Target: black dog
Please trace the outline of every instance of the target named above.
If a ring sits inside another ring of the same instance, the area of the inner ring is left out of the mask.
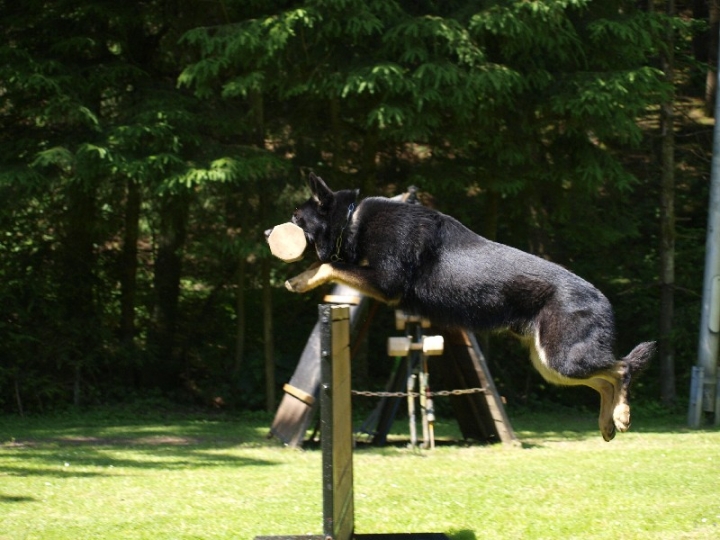
[[[290,291],[302,293],[329,282],[345,283],[366,295],[430,319],[435,324],[474,330],[508,329],[517,335],[529,346],[533,365],[548,382],[563,385],[586,385],[598,391],[601,397],[599,424],[603,439],[610,441],[617,430],[626,431],[630,425],[628,390],[632,375],[644,367],[654,352],[655,342],[640,343],[627,357],[617,360],[613,352],[615,334],[612,308],[606,297],[591,284],[554,263],[478,236],[453,218],[423,206],[372,197],[357,201],[358,190],[331,191],[321,178],[311,174],[309,180],[313,196],[295,211],[292,221],[303,229],[309,245],[314,246],[320,262],[285,284]]]

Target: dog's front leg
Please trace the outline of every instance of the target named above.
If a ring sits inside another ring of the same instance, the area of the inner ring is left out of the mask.
[[[285,282],[286,288],[292,292],[303,293],[329,282],[345,284],[355,289],[362,294],[376,299],[387,304],[394,305],[398,303],[399,298],[390,298],[385,295],[374,285],[375,281],[373,270],[367,267],[363,267],[344,265],[336,265],[329,263],[324,263],[316,267],[312,268]]]
[[[332,266],[327,262],[322,264],[314,265],[300,274],[286,281],[285,286],[290,292],[303,293],[311,290],[332,280]]]

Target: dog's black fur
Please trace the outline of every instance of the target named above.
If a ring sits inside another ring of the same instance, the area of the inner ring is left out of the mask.
[[[357,190],[331,191],[322,179],[312,174],[308,177],[313,196],[295,211],[292,220],[305,231],[308,244],[316,250],[320,262],[285,284],[293,292],[304,292],[327,282],[342,282],[382,301],[428,318],[435,324],[476,330],[508,328],[529,345],[533,364],[548,381],[558,384],[591,386],[601,394],[600,428],[605,440],[612,440],[616,430],[624,431],[629,428],[630,416],[627,395],[631,377],[648,362],[654,350],[654,342],[641,343],[624,359],[617,360],[613,352],[615,334],[612,308],[606,297],[591,284],[554,263],[478,236],[453,218],[426,207],[375,197],[358,200]]]

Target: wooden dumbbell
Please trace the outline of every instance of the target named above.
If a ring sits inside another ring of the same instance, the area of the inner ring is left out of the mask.
[[[420,323],[422,328],[428,328],[432,325],[429,319],[414,315],[410,315],[402,310],[395,310],[395,324],[397,330],[404,330],[408,323]]]
[[[388,356],[407,356],[410,351],[421,350],[424,355],[429,356],[437,356],[442,354],[444,349],[444,339],[442,335],[434,336],[423,336],[421,342],[412,342],[410,338],[406,337],[392,337],[388,338]]]
[[[307,246],[307,242],[303,230],[292,222],[286,222],[273,228],[267,238],[268,243],[272,254],[287,263],[294,262],[301,259]]]

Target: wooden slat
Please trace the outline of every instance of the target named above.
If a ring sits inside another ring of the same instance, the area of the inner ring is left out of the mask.
[[[342,304],[359,305],[362,299],[362,296],[352,295],[344,295],[330,294],[323,297],[323,302],[327,303],[338,304]]]
[[[472,333],[463,330],[456,333],[457,344],[463,343],[467,355],[471,362],[467,368],[473,370],[478,381],[487,391],[482,395],[488,410],[494,429],[501,441],[505,444],[515,445],[519,444],[511,425],[503,404],[476,339]]]
[[[480,349],[474,334],[463,331],[464,336],[468,344],[468,351],[479,373],[483,386],[489,390],[484,394],[499,436],[504,444],[518,445],[519,441],[515,435],[501,399]]]
[[[284,392],[311,406],[315,403],[315,397],[301,389],[295,387],[288,383],[286,383],[283,387]]]
[[[299,400],[293,397],[288,394],[284,394],[277,412],[272,426],[270,431],[273,436],[277,437],[287,445],[293,447],[301,447],[306,430],[311,421],[313,413],[313,408],[306,403]]]

